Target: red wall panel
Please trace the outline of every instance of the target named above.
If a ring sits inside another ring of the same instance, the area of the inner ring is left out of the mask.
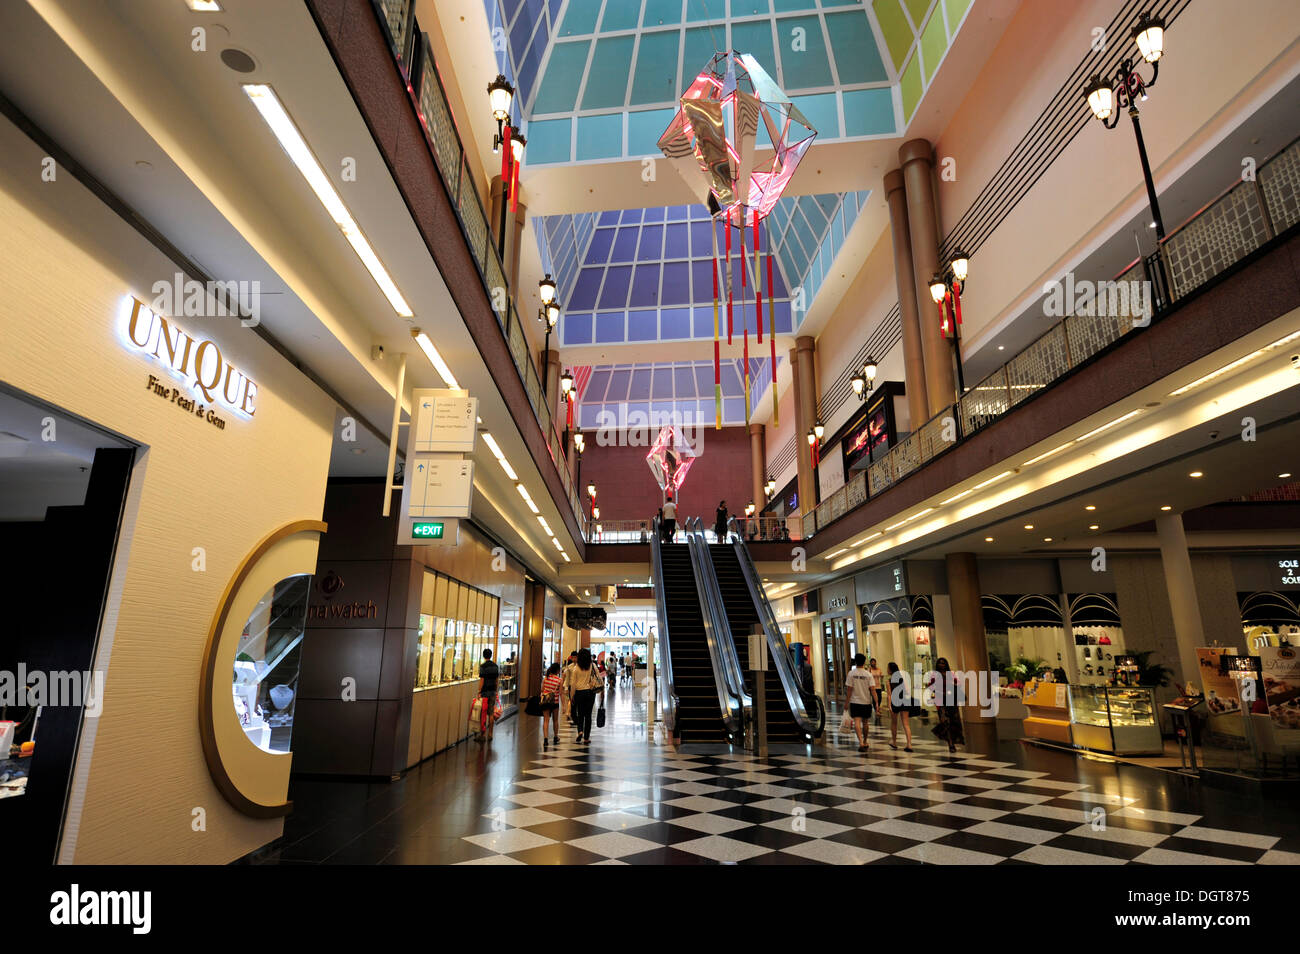
[[[690,516],[700,516],[711,526],[720,499],[726,499],[731,515],[742,515],[752,491],[749,437],[745,427],[726,427],[720,430],[700,428],[698,444],[701,454],[691,466],[679,495],[679,522]],[[650,520],[660,506],[661,493],[646,462],[649,446],[600,446],[591,433],[581,464],[581,491],[585,498],[587,481],[596,482],[602,522],[614,520]]]

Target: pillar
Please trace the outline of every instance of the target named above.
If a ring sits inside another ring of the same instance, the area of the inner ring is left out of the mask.
[[[518,264],[522,233],[527,207],[520,201],[514,211],[507,209],[506,216],[506,228],[505,259],[502,263],[503,273],[510,289],[518,289]],[[501,209],[502,185],[500,176],[495,176],[491,182],[489,224],[493,245],[497,246],[501,225]]]
[[[957,659],[948,658],[951,668],[958,673],[989,674],[989,663],[983,618],[981,594],[975,553],[947,553],[945,560]],[[968,686],[966,703],[961,712],[968,744],[974,749],[986,751],[996,743],[996,721],[993,713],[983,711],[978,698],[972,698]],[[985,691],[995,692],[995,676],[980,676],[990,680]]]
[[[895,273],[901,317],[905,388],[909,411],[911,429],[917,429],[930,418],[930,414],[921,331],[904,180],[901,170],[893,170],[884,176],[884,187],[889,210]]]
[[[761,423],[751,423],[749,427],[751,458],[751,492],[756,514],[761,513],[766,499],[764,490],[765,476],[765,426]],[[744,509],[740,506],[731,507],[732,513],[740,513]]]
[[[816,420],[816,385],[813,361],[814,339],[810,336],[801,336],[796,339],[796,347],[789,355],[793,376],[793,383],[798,473],[799,511],[804,515],[811,513],[817,503],[817,491],[811,453],[806,437]]]
[[[1181,513],[1161,513],[1156,516],[1156,528],[1165,580],[1169,599],[1181,671],[1177,681],[1184,684],[1189,680],[1199,684],[1199,661],[1195,649],[1206,645],[1198,595],[1187,545]]]
[[[938,414],[956,398],[951,346],[941,333],[937,308],[929,294],[928,281],[938,270],[939,234],[932,174],[932,146],[926,139],[915,139],[903,144],[899,153],[905,189],[917,306],[921,310],[920,331],[927,387],[928,419]],[[919,427],[922,422],[913,422],[914,430]]]

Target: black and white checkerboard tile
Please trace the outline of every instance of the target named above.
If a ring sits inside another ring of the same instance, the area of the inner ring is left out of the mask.
[[[463,863],[663,864],[748,863],[1123,864],[1127,863],[1180,864],[1299,863],[1300,854],[1274,849],[1279,837],[1203,826],[1199,815],[1157,810],[1124,795],[967,752],[948,753],[945,745],[917,739],[914,753],[892,750],[877,739],[870,755],[835,747],[815,755],[771,755],[763,761],[748,753],[685,754],[666,747],[610,739],[585,748],[565,743],[533,761],[501,791],[473,833],[463,837]]]

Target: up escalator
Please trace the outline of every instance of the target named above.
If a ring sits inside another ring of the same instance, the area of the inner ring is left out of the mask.
[[[748,660],[748,637],[754,626],[763,624],[746,578],[735,544],[709,544],[710,556],[738,658],[743,666],[746,691],[757,707],[758,699],[754,684],[755,674],[750,668]],[[807,740],[807,733],[796,719],[774,660],[770,660],[768,669],[763,673],[768,744],[801,744]]]
[[[697,580],[689,546],[685,544],[662,544],[654,548],[659,552],[660,572],[656,582],[669,640],[672,686],[675,697],[674,735],[682,743],[728,742],[731,734],[724,720],[720,703],[718,680],[709,647]]]

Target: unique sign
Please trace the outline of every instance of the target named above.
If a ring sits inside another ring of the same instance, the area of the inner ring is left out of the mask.
[[[414,414],[413,429],[414,453],[473,453],[477,431],[477,400],[466,393],[440,389],[416,389],[412,395]]]
[[[257,384],[227,360],[216,341],[192,336],[169,319],[153,311],[138,299],[129,296],[124,300],[122,330],[129,347],[154,359],[181,383],[181,387],[169,387],[158,376],[150,375],[146,387],[164,399],[220,428],[225,426],[220,416],[209,412],[213,405],[221,405],[237,415],[251,419],[256,413]]]
[[[1300,585],[1300,558],[1291,557],[1277,560],[1277,565],[1280,572],[1280,584],[1284,586]]]
[[[441,521],[415,521],[412,525],[412,537],[419,539],[443,539],[444,523]]]

